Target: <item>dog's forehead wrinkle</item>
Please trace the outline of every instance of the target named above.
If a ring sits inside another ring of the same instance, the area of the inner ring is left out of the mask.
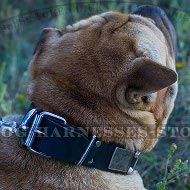
[[[153,30],[159,37],[160,39],[164,41],[165,40],[164,37],[163,33],[162,33],[158,27],[157,27],[152,19],[148,18],[138,15],[130,15],[130,17],[129,21],[132,22],[142,25],[149,27],[149,29]]]
[[[166,47],[164,43],[157,37],[159,36],[154,35],[154,33],[150,30],[146,31],[148,30],[144,27],[138,28],[132,24],[131,28],[128,28],[128,31],[134,34],[135,43],[134,43],[136,48],[135,49],[138,56],[138,57],[142,56],[144,57],[148,57],[157,62],[161,64],[167,65],[166,64]],[[138,32],[142,33],[140,34],[140,36]],[[130,22],[129,25],[131,25]],[[137,29],[136,30],[136,31],[133,30]],[[148,36],[150,37],[147,37]],[[163,56],[160,56],[161,55]]]
[[[91,18],[81,20],[77,22],[72,25],[67,25],[65,28],[69,31],[74,31],[78,30],[83,27],[85,27],[94,23],[99,23],[103,24],[107,22],[106,21],[101,15],[97,15],[90,17]]]

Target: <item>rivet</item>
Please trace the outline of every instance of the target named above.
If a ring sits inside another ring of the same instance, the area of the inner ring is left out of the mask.
[[[129,168],[127,173],[130,174],[133,172],[133,168],[131,167]]]
[[[101,146],[101,141],[96,141],[96,146],[99,147]]]
[[[93,162],[93,157],[89,162],[88,160],[88,164],[92,164]]]
[[[25,132],[28,130],[28,127],[24,125],[23,125],[21,129],[24,133]]]
[[[140,154],[141,153],[137,151],[134,156],[136,158],[138,158]]]

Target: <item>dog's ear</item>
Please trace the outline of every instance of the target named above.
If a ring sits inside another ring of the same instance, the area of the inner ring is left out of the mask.
[[[141,6],[131,13],[134,14],[135,14],[150,18],[153,20],[154,20],[156,26],[161,30],[164,35],[166,39],[167,43],[170,53],[170,54],[174,59],[175,57],[177,52],[176,47],[177,47],[176,43],[176,33],[174,28],[172,24],[168,18],[165,12],[160,8],[156,6],[148,5],[145,5]]]
[[[33,55],[37,53],[37,51],[39,55],[42,51],[44,45],[45,46],[46,41],[49,39],[58,39],[61,35],[62,37],[62,33],[61,30],[54,28],[44,28],[42,32],[41,33],[40,37],[37,43],[35,48],[34,49]]]
[[[131,96],[134,96],[134,98],[142,97],[147,95],[158,91],[164,88],[169,86],[177,81],[177,73],[174,71],[170,69],[155,62],[148,58],[136,58],[132,64],[133,66],[131,67],[128,86],[128,90],[131,92]]]

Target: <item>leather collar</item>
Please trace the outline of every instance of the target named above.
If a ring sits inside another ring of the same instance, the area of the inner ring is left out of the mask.
[[[58,160],[63,161],[70,164],[81,165],[105,171],[124,174],[128,174],[132,173],[137,162],[140,152],[130,152],[126,149],[120,145],[112,143],[107,143],[103,142],[96,138],[96,136],[87,134],[86,132],[68,123],[64,118],[49,112],[44,111],[36,108],[32,105],[31,107],[22,120],[21,124],[17,125],[20,140],[20,144],[31,152],[39,155],[46,158],[50,159],[50,158]]]

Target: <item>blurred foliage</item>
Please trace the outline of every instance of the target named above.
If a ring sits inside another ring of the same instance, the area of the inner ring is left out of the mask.
[[[190,1],[184,0],[143,0],[139,1],[135,0],[88,0],[84,1],[70,0],[21,0],[1,0],[0,3],[0,86],[0,116],[8,114],[23,113],[26,111],[30,103],[27,98],[26,91],[29,78],[27,73],[27,69],[29,62],[32,58],[33,50],[43,28],[48,27],[55,27],[62,28],[67,25],[92,15],[112,10],[123,12],[130,12],[140,5],[145,4],[152,4],[157,5],[164,9],[173,23],[177,32],[178,42],[178,60],[176,65],[179,76],[179,90],[174,110],[172,115],[169,120],[167,134],[171,133],[170,129],[177,127],[179,130],[185,127],[189,128],[190,118],[190,66],[189,62],[190,44],[190,24],[189,5]],[[177,136],[174,138],[161,138],[154,150],[149,153],[143,155],[139,170],[140,170],[148,189],[156,189],[156,183],[164,184],[163,177],[165,170],[173,171],[167,163],[167,159],[166,155],[171,143],[175,142],[178,146],[178,150],[173,157],[174,159],[181,158],[185,160],[190,158],[190,143],[187,138]],[[187,173],[182,179],[177,176],[175,185],[172,183],[169,184],[168,189],[175,190],[183,189],[184,190],[190,190],[190,177]],[[179,164],[179,162],[174,164],[175,169],[175,164]]]
[[[8,96],[7,91],[7,83],[6,85],[3,81],[3,77],[6,64],[4,63],[2,63],[0,69],[0,114],[2,115],[3,113],[10,114],[11,112],[11,103],[12,103],[10,99],[11,98],[6,97]]]
[[[188,160],[186,160],[182,162],[181,159],[178,159],[174,160],[174,163],[172,169],[168,170],[168,167],[171,159],[173,155],[177,149],[177,145],[174,143],[173,143],[170,148],[167,159],[165,167],[165,173],[163,178],[160,182],[156,184],[156,190],[166,190],[167,186],[169,186],[170,183],[174,183],[176,179],[177,178],[181,175],[187,173],[189,173],[188,162]]]

